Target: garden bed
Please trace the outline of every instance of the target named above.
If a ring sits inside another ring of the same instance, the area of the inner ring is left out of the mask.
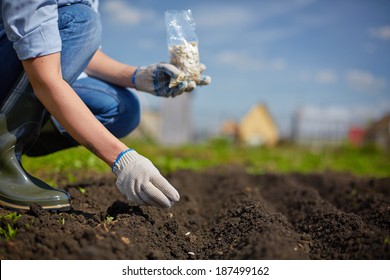
[[[239,167],[233,166],[228,168],[212,169],[200,172],[181,170],[166,177],[180,192],[182,200],[170,209],[130,206],[115,186],[115,179],[112,174],[93,176],[89,179],[82,179],[75,184],[60,186],[72,195],[73,208],[70,212],[52,213],[33,205],[29,211],[20,211],[21,217],[16,220],[1,219],[1,227],[6,229],[8,225],[17,232],[11,240],[0,239],[0,259],[7,259],[292,259],[390,259],[390,178],[379,178],[359,177],[340,173],[251,175]],[[12,211],[0,207],[0,214],[4,216]]]

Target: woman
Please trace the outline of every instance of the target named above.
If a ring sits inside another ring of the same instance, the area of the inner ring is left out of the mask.
[[[70,208],[70,197],[66,192],[52,188],[40,180],[29,175],[23,168],[21,162],[21,154],[26,153],[32,156],[41,155],[77,145],[79,142],[109,165],[117,177],[116,184],[120,191],[134,204],[170,207],[179,200],[179,193],[159,172],[150,161],[125,145],[118,138],[130,133],[138,124],[140,119],[139,102],[134,94],[125,88],[133,88],[159,96],[174,97],[184,92],[190,92],[198,85],[209,84],[210,78],[202,76],[201,80],[180,82],[177,86],[170,88],[168,83],[182,73],[175,66],[163,63],[138,67],[127,65],[110,58],[99,49],[101,36],[101,23],[97,10],[98,2],[93,0],[50,0],[28,1],[0,0],[2,11],[0,18],[0,120],[0,205],[17,209],[28,209],[31,204],[36,203],[47,209],[58,209],[62,210]],[[88,76],[83,78],[79,78],[84,71]],[[45,132],[39,136],[42,125]]]

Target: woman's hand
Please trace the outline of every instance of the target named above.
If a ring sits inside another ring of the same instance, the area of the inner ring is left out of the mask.
[[[134,87],[138,90],[150,93],[160,97],[174,97],[179,95],[185,92],[189,92],[193,91],[196,87],[195,81],[187,81],[183,80],[185,74],[173,65],[166,63],[161,63],[148,66],[139,66],[133,75],[132,80]],[[172,86],[172,82],[177,80],[181,81]]]
[[[175,202],[179,201],[180,197],[177,191],[160,173],[150,160],[140,155],[135,151],[131,149],[127,149],[119,155],[113,166],[113,171],[117,176],[116,185],[122,194],[126,195],[127,199],[136,205],[140,205],[155,206],[165,208],[171,207]]]

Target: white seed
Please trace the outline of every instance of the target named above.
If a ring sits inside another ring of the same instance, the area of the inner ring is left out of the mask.
[[[188,61],[184,61],[183,63],[185,67],[185,69],[192,70],[190,69],[193,63],[192,63]]]
[[[190,235],[190,232],[186,232],[188,233],[185,233],[185,237],[186,236]]]
[[[197,42],[190,42],[185,44],[177,45],[170,46],[169,50],[170,54],[170,62],[174,65],[179,69],[183,71],[185,75],[184,77],[179,77],[174,81],[171,82],[170,87],[174,86],[183,81],[188,80],[198,80],[200,75],[199,70],[199,57],[198,46]]]
[[[188,252],[189,255],[195,255],[195,253],[193,252]]]

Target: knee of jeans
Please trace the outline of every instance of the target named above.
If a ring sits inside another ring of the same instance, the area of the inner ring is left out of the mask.
[[[95,51],[101,46],[102,34],[102,25],[101,20],[99,15],[91,9],[89,11],[89,15],[86,19],[85,26],[86,30],[85,34],[88,39],[89,40],[90,40],[89,44],[91,50]]]
[[[74,4],[66,6],[59,10],[59,28],[66,31],[64,37],[72,37],[78,38],[85,44],[83,50],[93,53],[99,48],[101,44],[102,30],[102,25],[100,15],[91,8],[83,4]]]
[[[123,114],[122,114],[120,122],[123,124],[122,128],[121,135],[118,135],[119,138],[124,137],[129,134],[139,126],[141,118],[141,113],[140,104],[137,98],[134,96],[133,100],[127,104],[126,105],[125,113]]]
[[[126,94],[127,96],[125,100],[122,100],[123,103],[120,105],[121,109],[118,113],[117,108],[113,108],[112,115],[110,115],[114,118],[110,118],[107,122],[100,116],[102,122],[116,137],[121,138],[126,136],[132,132],[133,130],[137,128],[140,122],[141,117],[141,113],[140,104],[138,98],[131,93],[126,90]]]

